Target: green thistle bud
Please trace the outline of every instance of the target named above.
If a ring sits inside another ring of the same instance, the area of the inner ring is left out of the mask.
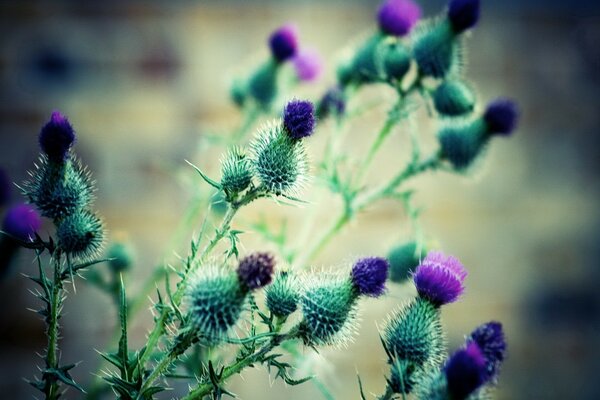
[[[302,297],[301,302],[304,318],[302,322],[302,331],[305,342],[312,345],[342,345],[351,339],[356,318],[356,305],[357,293],[348,279],[334,278],[325,281],[321,280],[307,289]]]
[[[134,262],[135,256],[133,248],[130,245],[123,242],[114,242],[109,248],[107,253],[107,257],[110,258],[109,265],[113,272],[117,274],[121,272],[129,269]]]
[[[277,95],[277,73],[279,64],[272,60],[269,61],[258,69],[250,78],[248,86],[248,94],[262,107],[266,109],[270,108],[271,105]]]
[[[104,233],[102,221],[93,213],[87,210],[82,210],[70,215],[62,220],[57,228],[58,247],[67,254],[77,258],[91,258],[97,255],[103,246],[104,238]]]
[[[384,35],[376,34],[368,39],[357,51],[353,61],[353,74],[358,83],[371,83],[379,81],[381,76],[381,66],[380,68],[383,52],[383,43]]]
[[[390,280],[397,283],[401,283],[409,279],[411,275],[420,262],[420,259],[426,257],[426,251],[422,249],[420,255],[417,251],[418,247],[416,242],[413,241],[399,245],[391,250],[387,257],[390,264]]]
[[[440,321],[439,310],[429,301],[417,298],[400,309],[391,316],[384,330],[384,341],[389,352],[397,359],[411,361],[418,367],[425,365],[437,366],[442,360],[445,341]]]
[[[413,54],[421,75],[437,78],[442,78],[459,69],[462,65],[462,45],[451,26],[446,20],[431,24],[423,24],[415,33],[413,44]]]
[[[438,139],[440,143],[443,157],[449,161],[456,170],[463,171],[469,168],[477,157],[483,150],[489,138],[487,134],[485,125],[481,119],[468,122],[451,122],[447,124],[438,132]]]
[[[252,178],[252,166],[244,150],[239,147],[231,147],[221,162],[221,172],[222,170],[221,184],[228,199],[246,189],[250,185]]]
[[[475,96],[473,91],[465,82],[458,80],[449,80],[440,84],[433,94],[433,99],[435,108],[441,115],[450,116],[458,116],[467,114],[473,111],[475,104]]]
[[[398,41],[394,42],[388,43],[383,47],[382,54],[382,63],[383,73],[388,81],[393,83],[402,81],[405,75],[408,71],[410,67],[411,61],[410,55],[408,49],[401,42]]]
[[[94,187],[89,172],[73,156],[63,163],[50,163],[46,157],[42,157],[34,172],[30,172],[30,180],[25,182],[23,188],[24,195],[35,205],[42,215],[52,219],[56,222],[78,211],[88,207],[94,199]]]
[[[251,144],[252,154],[252,162],[255,175],[259,180],[262,186],[269,192],[276,195],[293,195],[304,185],[308,168],[307,157],[303,141],[290,138],[280,122],[266,125],[260,129],[258,134]]]
[[[286,270],[276,275],[274,282],[266,288],[266,303],[267,307],[276,317],[285,318],[294,312],[297,308],[300,295],[300,283],[296,276]]]
[[[236,79],[232,84],[230,90],[230,96],[235,105],[242,108],[245,103],[247,95],[248,95],[246,85],[241,81]]]
[[[185,298],[190,323],[197,331],[198,336],[206,340],[210,343],[217,343],[226,336],[235,327],[245,306],[248,292],[242,286],[235,271],[215,266],[210,265],[201,267],[190,283]]]

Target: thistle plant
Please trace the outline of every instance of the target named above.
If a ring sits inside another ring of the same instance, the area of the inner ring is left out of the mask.
[[[495,137],[508,137],[517,128],[518,110],[512,99],[498,98],[481,107],[474,85],[464,74],[466,40],[479,21],[480,5],[478,0],[451,0],[441,15],[423,21],[420,7],[411,0],[385,0],[375,13],[377,24],[372,33],[345,52],[349,55],[336,66],[336,80],[316,102],[294,97],[293,86],[279,84],[286,62],[292,65],[298,82],[311,82],[322,72],[322,59],[312,51],[299,46],[298,29],[292,24],[283,25],[268,36],[269,58],[252,72],[234,80],[230,94],[245,116],[241,128],[229,135],[220,163],[220,177],[211,177],[206,169],[187,162],[207,190],[195,199],[182,225],[192,226],[197,209],[208,208],[198,234],[192,236],[188,254],[170,267],[159,265],[136,295],[126,296],[127,272],[133,268],[135,258],[127,244],[115,240],[105,257],[100,257],[106,237],[102,220],[93,209],[95,182],[74,153],[75,131],[65,115],[55,111],[40,132],[41,157],[29,180],[20,186],[29,204],[15,207],[6,214],[2,227],[2,272],[6,270],[18,246],[34,250],[39,274],[30,278],[40,289],[35,293],[44,305],[38,312],[47,324],[47,343],[41,377],[30,382],[48,399],[57,399],[67,386],[84,392],[88,398],[153,399],[176,379],[185,379],[190,389],[177,397],[188,400],[234,396],[228,389],[228,380],[250,367],[263,365],[291,386],[318,380],[319,376],[298,376],[295,367],[309,351],[348,345],[356,336],[361,303],[387,296],[389,286],[412,283],[418,295],[398,305],[379,332],[387,360],[384,392],[379,399],[406,398],[407,394],[419,399],[477,399],[491,396],[507,351],[501,323],[491,321],[473,330],[462,347],[448,357],[442,319],[442,309],[461,299],[467,287],[467,270],[456,257],[446,255],[426,241],[411,191],[404,187],[407,181],[430,171],[469,174]],[[80,274],[112,296],[119,313],[115,339],[100,355],[103,361],[89,390],[74,381],[69,373],[77,362],[62,363],[59,350],[59,320],[69,281],[74,290]],[[313,268],[316,257],[357,215],[384,199],[397,200],[409,216],[414,235],[398,242],[385,257],[375,255],[356,258],[350,267]],[[260,234],[273,253],[256,248],[242,251],[238,212],[260,200],[312,207],[339,198],[342,205],[328,225],[318,225],[307,215],[307,236],[259,222],[246,224]],[[426,107],[429,117],[437,122],[435,147],[423,155],[421,135],[411,128],[409,161],[384,182],[368,175],[383,146],[399,126],[415,126],[414,111]],[[344,138],[356,119],[370,110],[361,100],[361,90],[367,86],[393,91],[395,98],[379,131],[372,134],[372,144],[357,156],[344,149]],[[130,347],[128,326],[148,295],[152,298],[153,323],[143,347]],[[324,186],[330,198],[307,202],[306,189],[312,184]],[[314,155],[309,146],[313,136],[322,136],[327,145],[322,156]],[[48,238],[39,235],[40,216],[49,220],[54,227]],[[96,264],[109,263],[111,278],[106,282]],[[321,382],[319,388],[327,398],[333,397]],[[256,127],[254,123],[261,117],[270,118]],[[359,377],[357,392],[365,399]]]

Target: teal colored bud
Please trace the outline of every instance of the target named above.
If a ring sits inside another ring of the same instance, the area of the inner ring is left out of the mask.
[[[246,189],[250,184],[252,180],[252,165],[244,149],[239,147],[232,147],[227,152],[221,163],[221,169],[222,175],[221,180],[221,184],[226,195],[226,197],[230,198]]]
[[[262,108],[269,109],[277,94],[277,79],[278,65],[274,60],[269,60],[266,64],[262,65],[250,78],[248,86],[248,93]]]
[[[343,345],[349,340],[354,329],[354,324],[356,317],[355,303],[358,295],[349,280],[336,278],[331,280],[320,280],[306,290],[302,297],[301,302],[304,318],[302,322],[302,332],[305,342],[312,345]]]
[[[433,96],[434,105],[439,114],[450,117],[465,115],[471,113],[475,106],[475,95],[473,91],[465,82],[458,80],[449,80],[444,82],[434,91]]]
[[[382,75],[380,66],[382,58],[384,35],[376,34],[368,39],[356,52],[353,62],[353,76],[356,81],[363,84],[376,82],[381,80]]]
[[[248,89],[243,81],[235,79],[230,88],[230,97],[234,104],[240,108],[244,106],[248,93]]]
[[[459,171],[463,171],[469,168],[484,148],[489,138],[485,125],[481,119],[478,119],[473,121],[467,122],[450,123],[443,127],[438,133],[438,139],[440,144],[443,157],[450,162],[455,169]]]
[[[405,45],[397,41],[398,42],[387,43],[383,46],[382,55],[383,73],[388,81],[393,83],[402,81],[402,80],[410,68],[411,61],[411,57],[409,52]]]
[[[389,253],[387,257],[390,265],[390,280],[397,283],[402,283],[409,279],[416,268],[419,264],[421,259],[426,256],[426,252],[423,248],[419,254],[418,247],[416,242],[412,241],[407,243],[401,244],[393,248]]]
[[[109,248],[107,252],[107,256],[110,260],[109,265],[111,269],[114,273],[119,273],[127,270],[133,265],[135,258],[135,253],[133,248],[128,244],[121,242],[117,242],[112,244]]]
[[[412,362],[418,367],[426,365],[437,366],[442,360],[445,341],[440,321],[439,309],[427,300],[416,298],[391,316],[384,330],[383,338],[388,350],[395,358]]]
[[[347,86],[353,81],[354,77],[354,68],[352,60],[347,60],[339,64],[336,71],[337,79],[338,83],[342,88]]]
[[[462,54],[461,43],[457,41],[457,38],[449,23],[445,21],[440,23],[425,25],[416,33],[413,42],[413,55],[418,67],[420,75],[437,78],[443,78],[453,71],[459,68],[462,62]]]
[[[240,284],[236,271],[209,265],[200,267],[197,273],[191,281],[186,293],[185,302],[190,323],[197,332],[198,337],[215,344],[225,338],[238,322],[245,307],[248,291]]]
[[[94,198],[94,187],[88,171],[72,156],[62,164],[48,162],[47,158],[43,157],[40,161],[40,165],[36,165],[36,170],[30,173],[31,179],[24,183],[23,190],[24,194],[29,200],[40,212],[42,216],[50,218],[57,222],[70,215],[89,206]]]
[[[266,305],[273,315],[280,318],[286,318],[297,309],[300,296],[300,283],[297,277],[292,272],[284,271],[276,275],[273,283],[266,288]]]
[[[104,231],[102,222],[98,216],[87,210],[83,210],[70,215],[62,220],[58,226],[56,233],[58,241],[58,247],[65,253],[73,257],[80,258],[91,258],[97,255],[102,248],[104,241]]]
[[[308,169],[307,157],[303,141],[290,138],[280,122],[265,125],[259,131],[258,135],[251,143],[252,155],[251,160],[255,175],[265,190],[276,195],[293,195],[304,185]]]

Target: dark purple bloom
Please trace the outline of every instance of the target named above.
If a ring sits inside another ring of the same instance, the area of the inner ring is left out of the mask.
[[[389,263],[385,258],[377,257],[366,257],[358,260],[354,265],[351,272],[351,279],[360,294],[372,297],[377,297],[383,294],[385,290],[385,283],[388,277]]]
[[[505,358],[507,346],[501,322],[491,321],[476,328],[471,334],[467,340],[467,344],[476,343],[482,351],[485,357],[488,377],[491,379],[496,377],[500,366]]]
[[[39,135],[39,143],[42,150],[48,157],[49,160],[55,162],[62,162],[67,158],[69,150],[75,141],[75,133],[73,128],[65,116],[63,116],[59,111],[54,111],[51,116],[50,121],[45,124],[42,128]]]
[[[460,33],[473,27],[478,23],[480,12],[480,0],[451,0],[448,9],[448,17],[453,29],[456,33]]]
[[[257,289],[266,285],[271,282],[275,266],[275,259],[272,254],[264,252],[257,252],[247,256],[240,260],[237,272],[240,282],[247,288],[251,290]]]
[[[0,169],[0,207],[4,206],[10,200],[11,194],[11,183],[10,179],[8,175],[4,169]]]
[[[448,391],[452,399],[465,399],[482,385],[486,382],[486,360],[481,350],[475,343],[471,343],[464,348],[457,351],[450,357],[444,367],[444,371],[446,378]]]
[[[313,105],[310,101],[300,100],[292,100],[285,105],[283,116],[283,124],[289,136],[294,139],[298,140],[310,136],[313,132],[316,124]]]
[[[269,38],[269,45],[273,56],[277,61],[282,62],[292,57],[296,54],[298,45],[298,34],[296,26],[291,24],[286,24],[274,31]]]
[[[312,81],[316,79],[321,75],[323,68],[323,61],[319,53],[314,49],[303,49],[292,60],[298,79],[302,81]]]
[[[444,305],[456,301],[464,290],[463,282],[467,275],[467,271],[459,260],[451,256],[446,256],[440,252],[430,252],[416,269],[413,278],[415,285],[420,296],[427,299],[437,306]]]
[[[421,10],[419,6],[411,0],[386,0],[381,5],[378,11],[377,17],[380,29],[387,34],[395,36],[403,36],[409,33],[421,16]]]
[[[339,86],[335,86],[327,90],[327,91],[322,98],[319,103],[317,111],[319,118],[325,118],[331,115],[340,115],[344,114],[346,105],[345,96],[343,91]]]
[[[15,237],[23,241],[29,241],[34,235],[41,225],[41,220],[39,214],[31,205],[25,204],[20,204],[9,209],[3,220],[2,230],[10,235]]]
[[[517,106],[515,102],[509,99],[503,98],[499,98],[489,104],[484,114],[484,119],[487,124],[489,132],[492,134],[496,134],[506,136],[510,135],[516,127],[519,114]]]

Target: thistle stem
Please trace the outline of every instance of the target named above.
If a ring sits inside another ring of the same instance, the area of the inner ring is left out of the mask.
[[[46,370],[54,370],[58,369],[58,345],[59,329],[58,320],[60,312],[62,291],[62,286],[60,262],[60,252],[57,251],[54,258],[54,273],[50,301],[48,305],[48,328],[47,332],[48,340],[46,356]],[[58,399],[60,394],[59,389],[59,385],[56,379],[51,375],[43,373],[43,379],[45,382],[44,392],[47,400],[51,400]]]
[[[351,220],[351,216],[348,211],[344,211],[330,226],[313,244],[306,252],[304,252],[301,258],[294,263],[301,267],[315,258],[330,241],[332,238],[336,236],[343,227]]]

